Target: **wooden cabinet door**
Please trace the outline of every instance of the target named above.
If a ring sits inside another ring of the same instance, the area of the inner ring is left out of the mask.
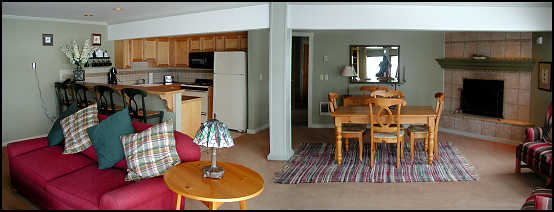
[[[156,39],[154,38],[148,38],[143,40],[143,56],[144,60],[146,60],[153,59],[155,62],[156,58],[157,51],[156,48]]]
[[[189,41],[187,38],[176,38],[175,41],[175,66],[178,67],[188,67]]]
[[[247,34],[244,34],[240,36],[240,50],[242,50],[247,51],[248,47],[248,43]]]
[[[202,50],[201,46],[201,42],[200,37],[192,37],[191,39],[190,37],[190,42],[189,51],[192,52],[201,52]]]
[[[168,67],[169,65],[169,43],[168,38],[158,38],[157,41],[157,47],[156,62],[156,66],[159,67]]]
[[[114,63],[115,68],[120,69],[126,69],[130,68],[130,51],[129,40],[116,40],[114,43]]]
[[[215,36],[215,51],[224,51],[225,49],[225,45],[224,45],[225,40],[225,36]]]
[[[131,62],[140,62],[144,61],[143,52],[143,39],[134,39],[130,40],[130,50]]]
[[[238,35],[227,35],[226,37],[225,35],[224,46],[225,51],[230,51],[239,50],[240,48],[240,36]]]
[[[213,36],[204,36],[202,37],[201,38],[201,47],[202,51],[207,52],[213,52],[215,49],[215,37]]]
[[[169,37],[168,40],[168,45],[169,53],[168,58],[169,56],[168,63],[169,63],[168,66],[171,67],[175,67],[175,38],[173,37]]]

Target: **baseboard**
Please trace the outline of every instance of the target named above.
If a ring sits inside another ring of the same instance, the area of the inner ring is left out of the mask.
[[[255,134],[268,128],[269,128],[269,123],[267,123],[262,126],[258,128],[254,129],[247,129],[246,133],[251,134]]]
[[[27,138],[20,139],[2,142],[2,146],[4,147],[9,143],[17,142],[21,141],[26,140],[37,138],[44,137],[48,136],[48,134],[42,134],[44,135],[40,135]]]
[[[522,143],[522,141],[516,141],[508,139],[495,137],[489,136],[479,135],[462,131],[444,128],[439,128],[439,131],[453,134],[460,135],[473,138],[491,141],[496,142],[513,145],[518,145]]]

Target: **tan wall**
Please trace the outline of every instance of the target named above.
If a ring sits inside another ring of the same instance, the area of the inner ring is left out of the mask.
[[[537,126],[543,126],[546,112],[548,106],[552,101],[552,91],[546,91],[538,89],[538,64],[533,71],[531,75],[531,121]],[[552,62],[552,32],[534,32],[532,37],[533,53],[533,58],[539,61]],[[543,44],[537,44],[536,40],[539,35],[543,35]]]

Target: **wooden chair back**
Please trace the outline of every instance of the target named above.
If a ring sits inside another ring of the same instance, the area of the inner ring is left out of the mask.
[[[388,91],[388,88],[384,86],[362,86],[361,85],[360,90],[364,96],[368,96],[373,92],[379,90],[381,90]],[[365,94],[367,93],[368,95]]]
[[[138,113],[142,111],[146,111],[146,106],[144,97],[148,96],[147,95],[145,91],[133,88],[123,88],[121,91],[124,104],[124,107],[128,107],[128,109],[132,118],[134,118],[139,119],[146,123],[146,114],[142,113]],[[141,102],[140,104],[137,103],[137,99],[135,98],[140,98]],[[127,96],[128,102],[125,101]]]
[[[69,106],[71,101],[70,97],[72,96],[68,95],[68,85],[60,82],[55,82],[55,88],[58,101],[61,105],[65,105]]]
[[[439,121],[442,113],[442,109],[444,101],[445,95],[444,97],[444,93],[438,92],[435,95],[436,102],[435,111],[435,112],[437,116],[435,124],[435,129],[438,129]]]
[[[99,113],[104,114],[109,114],[113,112],[116,112],[116,108],[113,99],[113,95],[115,92],[112,88],[107,86],[101,85],[97,85],[93,87],[96,94],[96,100],[98,108]]]
[[[373,104],[369,104],[369,115],[370,123],[374,123],[371,128],[372,132],[397,132],[399,137],[400,135],[401,126],[398,122],[401,110],[404,100],[399,98],[373,98],[372,101]]]
[[[87,94],[88,88],[85,86],[80,84],[76,84],[74,83],[69,85],[72,91],[73,99],[78,102],[77,103],[78,107],[83,108],[89,106],[89,101],[88,103],[86,92]]]
[[[330,103],[329,104],[329,108],[331,113],[334,113],[338,107],[337,105],[337,101],[338,95],[339,94],[335,93],[332,92],[328,94],[328,99]]]
[[[376,97],[394,98],[404,98],[404,95],[402,91],[396,90],[385,91],[381,90],[378,90],[371,93],[370,96],[375,98]]]

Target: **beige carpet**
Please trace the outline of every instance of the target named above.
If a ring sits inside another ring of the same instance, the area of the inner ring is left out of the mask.
[[[390,209],[418,210],[429,209],[506,209],[519,210],[523,202],[535,186],[542,186],[545,182],[525,168],[522,174],[514,174],[515,156],[515,146],[480,140],[444,133],[439,133],[439,141],[444,142],[448,141],[457,147],[461,152],[475,167],[480,177],[479,181],[434,183],[430,182],[420,183],[337,183],[315,184],[277,184],[272,182],[274,175],[286,163],[282,161],[268,161],[266,158],[269,152],[269,130],[255,134],[243,134],[235,139],[235,147],[218,150],[217,160],[244,165],[258,172],[265,179],[265,187],[263,192],[258,196],[247,201],[247,209]],[[321,129],[293,128],[293,148],[298,147],[301,142],[334,142],[332,129]],[[13,209],[36,208],[24,200],[21,196],[13,194],[9,189],[9,182],[6,171],[5,153],[3,151],[3,209]],[[189,210],[194,209],[206,210],[207,209],[200,201],[187,199],[185,209]],[[239,203],[225,203],[219,209],[239,209]],[[209,152],[202,152],[202,160],[209,160]],[[366,136],[365,142],[369,141]]]

